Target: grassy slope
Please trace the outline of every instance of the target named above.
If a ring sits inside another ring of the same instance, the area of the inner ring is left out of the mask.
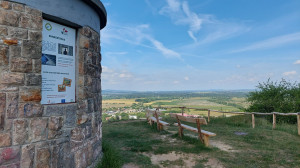
[[[215,158],[220,161],[223,166],[228,167],[300,167],[300,138],[297,134],[296,125],[279,125],[277,129],[272,130],[272,124],[262,119],[257,119],[256,122],[257,127],[254,129],[251,128],[251,122],[250,117],[238,116],[227,118],[217,118],[212,120],[208,125],[203,127],[206,130],[216,133],[217,137],[212,137],[211,140],[218,141],[231,146],[236,152],[226,152],[214,147],[212,148],[206,148],[195,138],[190,138],[188,135],[181,139],[174,133],[178,129],[173,126],[168,127],[168,131],[157,132],[155,127],[150,127],[145,121],[105,123],[103,126],[103,139],[119,150],[122,162],[125,163],[134,163],[142,167],[156,167],[147,156],[140,153],[147,153],[158,154],[167,153],[174,151],[185,153],[194,153],[198,155],[206,156],[206,159],[198,160],[196,167],[203,167],[208,158]],[[235,135],[235,132],[245,132],[249,134],[241,136]],[[163,119],[173,124],[173,119],[167,117]],[[167,166],[172,167],[172,164],[182,164],[179,162],[170,162]],[[170,142],[170,138],[176,139],[176,142]],[[194,134],[186,130],[184,134]],[[166,135],[169,139],[163,139]]]

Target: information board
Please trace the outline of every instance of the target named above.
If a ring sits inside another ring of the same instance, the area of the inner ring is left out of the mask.
[[[41,72],[42,78],[42,97],[41,104],[45,104],[68,103],[75,102],[75,52],[75,48],[76,30],[72,28],[59,24],[47,20],[43,20],[42,43],[42,57],[41,55],[42,68]]]

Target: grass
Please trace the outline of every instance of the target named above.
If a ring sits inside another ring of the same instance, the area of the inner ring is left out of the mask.
[[[221,143],[230,146],[234,152],[220,149],[216,147],[205,147],[196,137],[197,135],[189,131],[184,131],[185,136],[182,139],[178,137],[177,131],[177,127],[173,126],[169,126],[167,131],[158,132],[155,125],[151,126],[144,121],[134,121],[122,122],[104,123],[103,128],[103,139],[111,144],[119,153],[119,155],[113,155],[124,164],[128,163],[132,163],[141,167],[158,167],[158,165],[153,165],[151,161],[151,157],[156,155],[165,154],[172,152],[194,155],[196,162],[195,167],[207,167],[208,161],[211,157],[217,160],[225,167],[300,167],[300,136],[297,135],[297,125],[279,124],[275,130],[272,130],[272,124],[267,121],[263,118],[256,118],[256,129],[251,128],[251,116],[245,116],[235,116],[226,118],[220,117],[216,118],[212,118],[210,123],[202,128],[218,135],[211,138],[212,141]],[[185,159],[180,158],[174,161],[166,160],[160,166],[173,167],[172,165],[183,166]],[[172,123],[176,121],[172,118],[165,116],[163,120]],[[235,132],[243,132],[248,135],[236,135]],[[196,158],[199,156],[203,156],[203,158]]]

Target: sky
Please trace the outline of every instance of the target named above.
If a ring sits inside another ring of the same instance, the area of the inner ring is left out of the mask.
[[[264,82],[268,80],[277,81],[284,79],[291,82],[300,82],[300,0],[294,0],[162,0],[101,0],[106,8],[108,16],[107,26],[101,30],[102,76],[102,89],[142,91],[171,91],[223,89],[227,90],[246,89],[255,89],[259,82]]]

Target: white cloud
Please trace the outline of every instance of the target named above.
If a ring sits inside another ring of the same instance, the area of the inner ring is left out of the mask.
[[[128,70],[122,70],[110,68],[106,66],[102,66],[102,77],[103,81],[104,81],[108,84],[117,84],[122,82],[135,80],[137,79],[132,73],[127,71]]]
[[[242,66],[238,64],[237,66],[236,64],[236,68],[240,68]]]
[[[188,81],[189,79],[189,77],[187,76],[183,78],[185,79],[184,80]]]
[[[114,26],[112,22],[109,27],[103,30],[102,37],[102,42],[105,44],[109,45],[109,44],[113,45],[113,39],[117,40],[121,40],[127,43],[153,49],[160,52],[162,55],[168,58],[174,58],[181,59],[182,61],[181,55],[177,52],[171,49],[166,47],[163,43],[156,39],[149,33],[148,33],[150,29],[150,25],[148,24],[143,24],[132,26]]]
[[[173,84],[177,84],[181,82],[178,81],[173,81]]]
[[[167,48],[160,42],[152,38],[148,37],[148,40],[152,41],[151,42],[157,50],[161,51],[161,53],[167,57],[172,57],[181,59],[181,58],[180,54],[172,50]]]
[[[171,19],[175,25],[184,25],[189,27],[187,31],[188,36],[198,45],[209,43],[222,39],[234,36],[250,30],[249,28],[244,26],[244,25],[225,22],[215,19],[214,15],[206,14],[198,14],[190,9],[188,1],[173,0],[167,0],[167,5],[162,8],[159,13],[166,16],[171,18]],[[199,32],[202,28],[205,24],[208,29],[205,36]],[[199,39],[202,38],[202,40]]]
[[[252,44],[243,48],[232,51],[232,53],[237,53],[247,51],[263,49],[271,48],[281,46],[291,42],[300,41],[300,32],[296,32],[298,33],[294,33],[280,36],[275,37]]]
[[[195,38],[195,33],[197,33],[201,28],[202,22],[203,24],[203,19],[198,15],[190,10],[189,6],[187,1],[182,2],[178,0],[165,0],[167,1],[167,5],[162,8],[159,13],[162,15],[164,15],[170,17],[176,25],[185,25],[189,26],[189,30],[187,32],[190,37],[196,42],[197,40],[196,36]]]
[[[295,71],[287,71],[289,72],[285,72],[284,71],[283,76],[289,76],[296,75],[298,73]]]
[[[296,64],[300,64],[300,60],[297,60],[293,63]]]

